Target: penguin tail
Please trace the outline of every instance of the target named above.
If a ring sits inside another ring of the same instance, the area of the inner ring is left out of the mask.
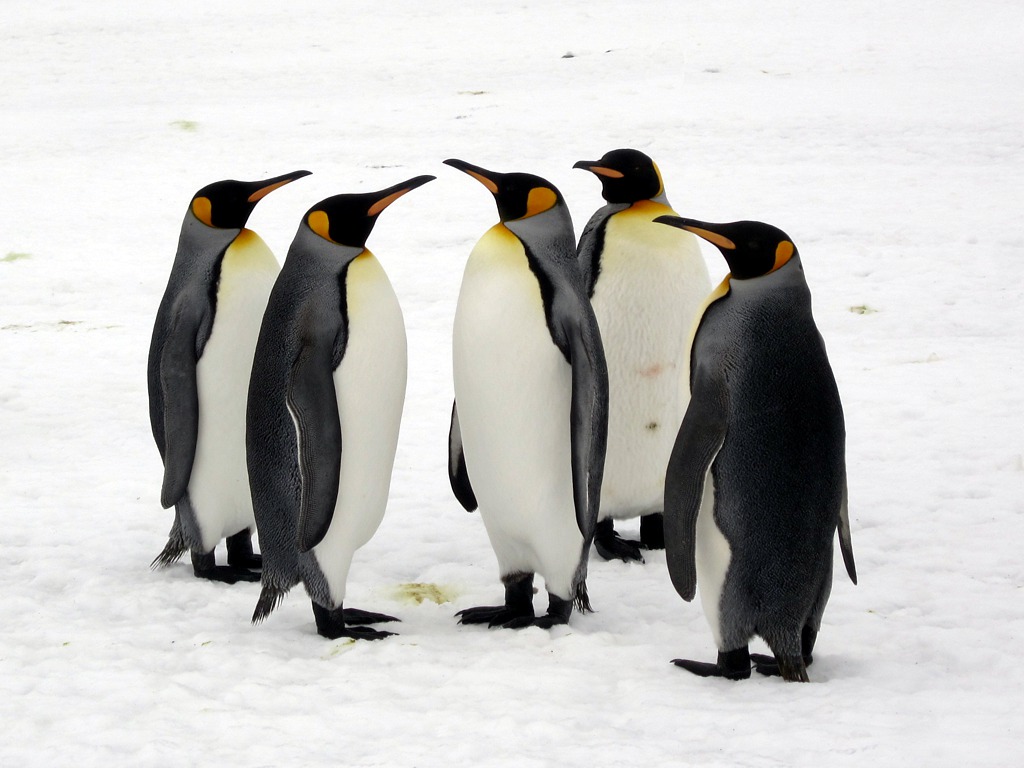
[[[188,549],[185,544],[179,530],[176,535],[173,529],[166,544],[163,549],[151,563],[150,568],[154,570],[165,568],[177,562]]]
[[[781,656],[775,656],[779,671],[783,679],[789,682],[809,682],[809,679],[804,659],[799,653],[795,655]]]
[[[269,585],[263,585],[260,596],[257,602],[252,618],[252,624],[259,624],[264,620],[275,610],[285,597],[287,590],[283,588]]]
[[[581,613],[589,613],[594,611],[590,603],[585,579],[578,583],[573,592],[573,603],[576,609]]]

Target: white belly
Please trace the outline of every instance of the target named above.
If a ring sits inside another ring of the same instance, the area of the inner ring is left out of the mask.
[[[541,573],[549,591],[567,599],[583,543],[576,521],[572,490],[570,429],[571,368],[552,340],[547,328],[539,286],[518,241],[500,224],[485,235],[472,252],[465,272],[455,317],[453,340],[454,383],[468,473],[502,575],[520,571]]]
[[[227,250],[222,263],[213,329],[197,366],[199,420],[196,451],[188,491],[201,533],[204,551],[210,551],[225,537],[255,526],[245,458],[245,427],[247,394],[255,347],[264,311],[279,269],[276,259],[259,235],[244,229]]]
[[[645,202],[612,217],[607,227],[600,273],[592,301],[600,328],[609,370],[609,435],[602,494],[601,517],[626,518],[661,510],[667,464],[688,400],[688,337],[696,314],[710,289],[708,274],[694,235],[650,221],[657,216],[674,213],[666,206]]]
[[[731,559],[731,549],[727,540],[718,527],[713,518],[714,499],[714,485],[710,470],[707,473],[701,507],[697,518],[695,559],[697,578],[702,607],[717,646],[722,650],[722,638],[720,622],[720,604],[723,587]]]
[[[405,396],[407,376],[407,342],[402,312],[391,284],[378,261],[368,250],[349,265],[346,281],[349,324],[346,352],[333,377],[339,409],[342,435],[342,450],[338,496],[331,524],[324,538],[313,551],[329,587],[332,601],[338,606],[343,602],[348,573],[354,552],[371,538],[379,526],[386,509]]]

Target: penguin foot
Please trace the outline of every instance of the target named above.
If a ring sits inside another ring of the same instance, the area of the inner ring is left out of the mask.
[[[532,622],[535,615],[533,605],[533,584],[534,574],[530,572],[514,572],[501,577],[505,587],[505,604],[500,606],[488,606],[465,609],[455,614],[461,624],[487,624],[491,628],[506,627],[523,619]]]
[[[809,654],[801,657],[794,657],[781,664],[775,656],[763,654],[751,654],[750,658],[754,665],[755,670],[760,674],[767,676],[782,677],[787,680],[806,682],[810,681],[805,670],[813,663],[813,656]],[[802,657],[803,668],[801,671],[799,661]]]
[[[399,622],[402,620],[386,614],[370,612],[352,608],[343,608],[343,619],[346,626],[371,624],[389,622]]]
[[[461,624],[487,624],[492,628],[517,628],[517,626],[529,626],[534,621],[534,612],[531,604],[527,612],[521,607],[502,606],[488,606],[465,609],[455,614]],[[516,625],[519,621],[525,619],[526,623]]]
[[[216,565],[215,556],[213,552],[206,554],[197,554],[193,552],[191,556],[194,574],[198,578],[229,584],[234,584],[240,581],[247,582],[259,582],[261,577],[260,573],[233,565],[220,566]]]
[[[665,549],[664,525],[664,517],[663,513],[654,513],[640,517],[640,545],[643,549],[652,550],[661,550]]]
[[[314,602],[312,606],[318,634],[329,639],[352,638],[350,639],[378,640],[397,634],[362,626],[346,626],[347,611],[342,607],[332,610],[319,605]],[[379,615],[356,610],[352,616],[368,616]]]
[[[750,657],[746,645],[738,649],[727,652],[719,652],[717,661],[715,664],[684,659],[674,659],[672,663],[692,673],[702,677],[719,677],[733,681],[748,679],[751,673]]]
[[[252,547],[251,532],[247,529],[226,538],[226,543],[228,564],[237,568],[260,570],[262,566],[262,556],[254,553]]]
[[[598,522],[595,533],[594,546],[600,556],[605,560],[620,560],[624,562],[645,562],[641,552],[640,543],[624,539],[614,530],[614,524],[611,518]]]
[[[572,600],[565,600],[549,593],[549,607],[546,615],[534,618],[533,615],[518,617],[501,625],[503,628],[518,629],[533,626],[543,629],[550,629],[555,626],[567,624],[572,611],[573,605]]]

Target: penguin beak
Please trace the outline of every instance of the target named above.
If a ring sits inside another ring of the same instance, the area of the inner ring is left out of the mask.
[[[688,231],[724,250],[736,250],[735,242],[714,230],[716,225],[708,223],[676,216],[667,215],[654,218],[655,222],[670,225]]]
[[[368,207],[367,216],[374,217],[378,215],[391,204],[407,193],[437,178],[431,175],[421,175],[388,188],[377,193],[379,196],[377,200]]]
[[[248,196],[248,202],[255,204],[271,192],[295,180],[311,174],[311,172],[304,170],[299,170],[263,181],[253,183],[254,191]]]
[[[623,178],[624,174],[614,169],[602,166],[596,161],[579,161],[573,165],[573,168],[583,169],[600,176],[604,176],[610,178]]]
[[[497,195],[499,192],[499,186],[497,180],[502,174],[479,167],[457,159],[449,159],[442,162],[473,177],[489,190],[492,194]]]

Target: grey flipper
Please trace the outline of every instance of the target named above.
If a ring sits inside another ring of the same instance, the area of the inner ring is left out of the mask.
[[[667,565],[673,585],[683,599],[689,601],[693,599],[696,589],[696,524],[703,496],[705,481],[708,469],[722,445],[726,434],[726,390],[712,381],[706,370],[702,368],[695,372],[690,401],[679,431],[668,465],[666,477],[664,516]]]
[[[471,485],[466,465],[457,410],[457,404],[453,402],[449,440],[449,459],[448,470],[450,483],[454,494],[458,500],[467,511],[472,512],[477,509],[478,503]]]
[[[299,552],[307,552],[321,542],[330,527],[337,501],[342,447],[341,425],[333,379],[332,350],[330,346],[307,343],[302,346],[290,373],[287,391],[287,406],[295,423],[298,445],[299,468],[302,480],[302,487],[297,534]]]
[[[571,419],[571,456],[575,512],[578,525],[586,543],[591,543],[597,524],[607,438],[608,404],[608,383],[605,358],[596,322],[591,313],[591,322],[585,324],[576,318],[568,319],[565,326],[572,372]]]
[[[857,585],[857,576],[852,545],[852,541],[848,510],[848,489],[844,475],[842,497],[838,525],[838,531],[841,551],[845,567],[852,582]]]
[[[601,265],[600,258],[603,251],[606,228],[609,220],[613,215],[630,207],[628,204],[608,204],[598,209],[588,221],[580,237],[577,249],[577,260],[583,276],[585,289],[588,297],[593,297],[596,284],[600,274]]]
[[[159,363],[160,371],[159,375],[162,401],[164,436],[164,473],[161,492],[161,504],[165,509],[175,505],[186,492],[190,478],[197,445],[199,411],[196,372],[198,359],[197,340],[202,322],[202,313],[185,301],[181,301],[176,308],[175,315],[161,351]]]

